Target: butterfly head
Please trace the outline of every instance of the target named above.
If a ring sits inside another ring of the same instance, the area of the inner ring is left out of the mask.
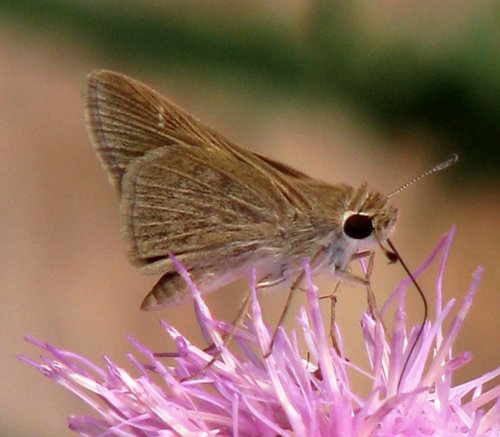
[[[348,209],[344,214],[342,224],[342,229],[346,237],[357,241],[359,245],[367,248],[386,241],[388,237],[392,234],[397,218],[398,210],[388,203],[387,197],[380,193],[376,192],[368,192],[366,185],[362,185],[353,198]]]

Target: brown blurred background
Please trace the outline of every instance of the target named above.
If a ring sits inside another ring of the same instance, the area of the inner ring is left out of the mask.
[[[455,168],[419,183],[393,199],[402,211],[394,241],[410,266],[417,267],[454,223],[458,227],[445,277],[446,298],[463,296],[478,263],[486,267],[475,302],[454,351],[471,351],[475,359],[457,374],[457,382],[465,381],[499,365],[499,218],[498,187],[499,65],[494,30],[495,2],[440,1],[371,2],[360,0],[349,2],[292,0],[285,3],[276,1],[40,1],[0,0],[0,158],[1,326],[0,435],[5,436],[67,435],[66,415],[92,413],[69,393],[15,358],[19,352],[35,358],[39,352],[22,340],[25,334],[81,354],[100,363],[102,354],[129,368],[124,355],[132,349],[125,339],[127,333],[154,350],[170,350],[157,321],[163,317],[201,344],[191,306],[141,314],[138,304],[157,278],[141,276],[126,260],[119,230],[120,220],[114,195],[88,141],[82,113],[81,91],[89,70],[109,67],[147,82],[234,141],[330,182],[347,182],[356,186],[366,180],[372,188],[388,193],[456,150],[463,158]],[[366,305],[362,288],[345,286],[339,299],[338,316],[350,359],[363,362],[358,320]],[[245,280],[235,288],[221,290],[206,298],[217,316],[231,321],[246,287]],[[381,302],[404,275],[400,266],[389,266],[378,253],[373,286]],[[273,326],[281,310],[285,292],[263,296],[267,319]],[[435,267],[420,280],[432,303]],[[413,296],[411,318],[417,323],[421,314],[421,302]],[[323,280],[318,282],[326,292],[331,285]]]

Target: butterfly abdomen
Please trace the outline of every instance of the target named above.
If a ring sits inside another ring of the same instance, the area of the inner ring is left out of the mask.
[[[186,292],[186,284],[178,272],[175,271],[171,272],[165,273],[155,285],[151,291],[144,299],[141,305],[141,309],[147,311],[159,309],[159,308],[184,303],[189,300],[190,294]]]

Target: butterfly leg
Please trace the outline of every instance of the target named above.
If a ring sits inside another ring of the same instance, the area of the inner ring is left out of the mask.
[[[355,254],[351,260],[358,259],[368,258],[368,263],[366,267],[364,277],[360,277],[352,274],[352,273],[343,270],[334,272],[342,280],[359,283],[365,286],[367,295],[367,303],[370,314],[373,318],[380,321],[385,328],[382,318],[377,305],[375,296],[371,284],[371,277],[373,270],[375,258],[375,253],[372,251],[365,251]]]
[[[250,303],[250,293],[248,293],[239,309],[238,313],[232,323],[229,333],[224,337],[223,344],[218,349],[213,343],[203,350],[205,351],[216,350],[211,360],[195,373],[181,380],[183,381],[191,379],[195,377],[207,369],[217,361],[221,356],[224,350],[234,337],[236,331],[247,313]],[[285,266],[282,266],[277,274],[275,273],[271,273],[263,277],[256,285],[257,289],[259,290],[277,285],[283,282],[287,279],[285,275]]]
[[[282,326],[291,305],[291,302],[295,291],[299,289],[300,284],[304,278],[305,272],[303,269],[294,281],[291,286],[282,312],[278,321],[277,326],[273,333],[268,349],[264,354],[264,358],[267,358],[271,353],[277,336],[278,328]],[[314,267],[323,253],[323,248],[316,253],[312,259],[310,259],[309,264],[311,266],[311,270],[314,270]]]
[[[339,280],[335,286],[334,290],[328,295],[322,296],[319,298],[320,300],[325,299],[330,299],[330,331],[329,336],[333,347],[337,352],[340,356],[340,350],[338,346],[336,333],[334,328],[335,326],[336,311],[337,297],[338,291],[342,282]]]
[[[340,354],[340,352],[336,338],[335,329],[336,308],[338,291],[343,280],[360,283],[369,289],[371,270],[366,274],[364,278],[354,275],[348,271],[342,270],[336,270],[336,274],[339,278],[339,280],[335,286],[334,290],[328,295],[322,297],[319,299],[323,299],[327,298],[330,299],[330,333],[329,335],[334,349]],[[362,259],[368,257],[372,258],[373,252],[371,251],[362,251],[354,254],[351,260],[358,259]],[[371,295],[367,300],[371,301]],[[369,296],[371,294],[367,292]],[[371,308],[370,303],[369,306]]]
[[[197,376],[202,373],[213,365],[222,355],[224,351],[232,340],[239,326],[247,313],[250,303],[251,299],[251,295],[249,291],[246,296],[240,308],[236,317],[231,326],[229,333],[224,337],[222,345],[219,347],[217,347],[215,352],[211,359],[202,367],[198,370],[190,375],[180,380],[182,382],[189,380]],[[207,351],[216,347],[215,346],[213,343],[203,350]]]
[[[190,294],[183,278],[175,271],[165,273],[155,285],[152,290],[145,298],[140,309],[147,310],[152,310],[167,306],[178,304],[189,300]],[[223,344],[218,348],[212,343],[204,349],[207,352],[215,349],[213,357],[201,368],[196,372],[180,381],[185,381],[197,376],[208,368],[221,357],[223,351],[235,335],[236,329],[243,319],[248,309],[250,301],[250,294],[249,292],[241,306],[230,332],[224,337]],[[179,355],[175,353],[156,353],[155,356],[160,357],[175,357]],[[190,273],[195,281],[200,272],[192,271]]]
[[[288,311],[289,310],[294,293],[299,287],[300,282],[302,281],[305,275],[304,271],[302,271],[291,285],[284,307],[272,336],[268,349],[264,354],[264,358],[266,358],[271,354],[276,338],[279,326],[282,326]]]
[[[366,267],[365,274],[366,285],[367,301],[368,308],[372,317],[376,320],[380,321],[385,331],[385,326],[379,310],[377,305],[376,298],[371,285],[371,276],[373,271],[375,259],[375,252],[370,252],[365,256],[368,256],[368,263]]]

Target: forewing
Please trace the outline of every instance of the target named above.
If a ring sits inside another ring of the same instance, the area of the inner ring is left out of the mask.
[[[292,203],[297,205],[306,203],[299,192],[294,189],[289,179],[310,180],[309,176],[290,167],[236,145],[202,123],[162,96],[146,85],[119,73],[99,69],[89,74],[86,92],[86,116],[92,142],[118,193],[122,193],[122,179],[129,164],[149,151],[159,147],[170,146],[183,142],[188,147],[211,149],[230,156],[262,173],[271,172],[275,176],[274,185],[284,193]]]
[[[230,269],[230,263],[241,264],[242,257],[247,257],[264,248],[269,251],[280,248],[279,232],[285,225],[284,220],[291,215],[286,213],[291,207],[288,201],[265,175],[251,166],[243,165],[233,157],[222,154],[215,150],[191,147],[183,142],[149,151],[130,164],[123,179],[122,212],[126,219],[126,232],[128,239],[128,252],[132,262],[148,272],[153,273],[169,270],[168,254],[172,253],[188,268],[223,262]]]
[[[122,178],[129,164],[149,151],[160,147],[174,144],[179,140],[194,139],[199,141],[191,141],[191,145],[219,149],[226,148],[228,141],[146,85],[119,73],[99,69],[89,74],[86,91],[86,117],[91,140],[117,191],[121,192]]]

